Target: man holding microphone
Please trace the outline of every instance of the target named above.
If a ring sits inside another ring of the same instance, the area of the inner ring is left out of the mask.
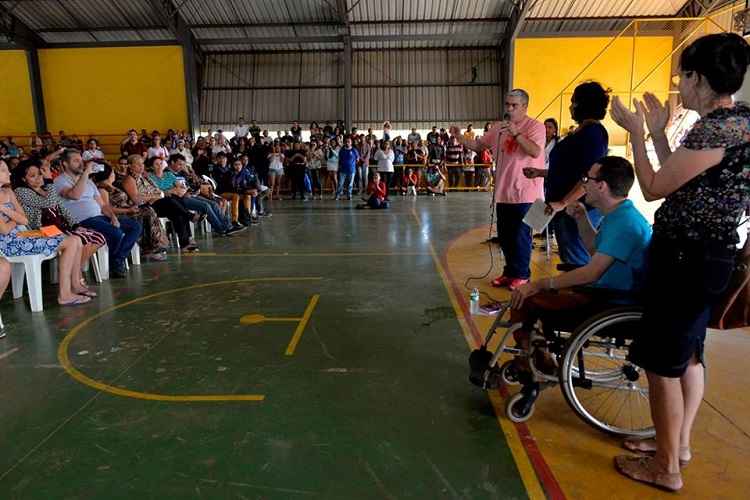
[[[494,287],[507,287],[514,290],[528,282],[530,275],[530,261],[532,246],[532,230],[522,221],[533,202],[543,197],[543,178],[528,179],[523,172],[524,168],[544,169],[545,126],[527,115],[529,99],[528,93],[521,89],[514,89],[506,95],[503,121],[495,122],[487,132],[477,140],[466,139],[457,126],[451,126],[450,133],[466,148],[479,152],[489,148],[495,160],[496,166],[494,195],[497,217],[497,231],[505,261],[503,274],[491,282]]]

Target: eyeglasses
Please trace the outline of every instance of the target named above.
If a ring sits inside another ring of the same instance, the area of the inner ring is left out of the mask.
[[[581,180],[581,183],[585,184],[589,181],[601,182],[605,180],[601,177],[596,177],[585,175],[583,175],[580,180]]]

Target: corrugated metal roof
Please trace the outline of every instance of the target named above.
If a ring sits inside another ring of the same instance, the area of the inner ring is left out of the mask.
[[[680,10],[687,0],[603,0],[591,1],[569,0],[540,0],[533,6],[528,17],[593,17],[616,16],[641,16],[674,15]]]
[[[40,35],[45,42],[50,43],[91,43],[97,41],[89,32],[41,32]]]
[[[332,21],[337,19],[335,4],[324,0],[255,0],[251,1],[235,0],[212,0],[208,3],[204,0],[173,0],[174,5],[179,6],[180,12],[189,24],[196,25],[219,24],[230,24],[234,23],[245,24],[296,22],[309,22]]]
[[[2,5],[33,30],[80,28],[83,32],[86,28],[101,27],[147,27],[165,25],[164,20],[155,17],[147,0],[130,0],[126,2],[118,0],[67,0],[63,2],[51,0],[37,0],[24,2],[8,1],[3,1]]]
[[[415,20],[445,20],[467,18],[485,18],[506,17],[510,12],[511,1],[507,0],[358,0],[347,0],[351,12],[350,16],[352,21]]]

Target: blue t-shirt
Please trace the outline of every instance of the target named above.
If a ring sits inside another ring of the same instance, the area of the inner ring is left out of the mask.
[[[652,233],[651,227],[642,214],[638,211],[630,200],[625,200],[612,212],[604,216],[595,239],[596,252],[610,256],[615,260],[612,264],[593,286],[626,291],[632,291],[640,289],[645,265],[646,252]]]
[[[548,176],[546,180],[546,202],[552,202],[561,201],[575,186],[583,175],[587,174],[592,165],[607,154],[608,148],[608,134],[605,128],[599,123],[592,123],[559,141],[552,150],[550,154]]]
[[[166,192],[172,189],[176,185],[177,177],[169,170],[164,170],[161,178],[157,177],[154,173],[149,173],[149,179],[161,190]]]
[[[349,149],[342,147],[339,152],[339,165],[338,172],[345,174],[354,174],[356,168],[356,164],[360,156],[358,151],[353,147]]]

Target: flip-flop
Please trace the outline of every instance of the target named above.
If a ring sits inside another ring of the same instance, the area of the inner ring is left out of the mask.
[[[647,440],[637,440],[627,439],[622,442],[622,447],[627,450],[636,453],[652,456],[655,454],[656,450],[655,448],[643,448],[639,447],[639,444],[643,443]],[[689,464],[691,459],[686,460],[681,458],[679,460],[679,464],[681,468],[685,468]],[[684,451],[681,447],[680,452]]]
[[[76,291],[75,294],[88,297],[90,298],[94,298],[98,296],[96,292],[86,289],[82,291]]]
[[[91,301],[91,298],[86,296],[80,296],[82,297],[72,299],[72,300],[65,302],[61,302],[59,299],[57,303],[61,306],[75,306],[85,304]]]

